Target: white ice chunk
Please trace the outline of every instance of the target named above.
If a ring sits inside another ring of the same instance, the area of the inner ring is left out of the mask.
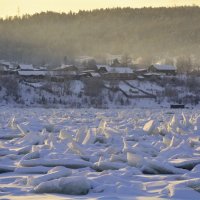
[[[80,159],[65,159],[67,158],[59,159],[53,159],[37,158],[39,159],[25,160],[21,160],[19,164],[22,166],[26,167],[41,166],[53,167],[58,166],[64,166],[68,168],[74,168],[74,169],[87,167],[91,167],[93,164],[90,162],[85,161]]]
[[[90,184],[90,182],[84,177],[72,176],[74,177],[70,177],[62,178],[45,182],[40,184],[36,187],[34,189],[35,192],[40,193],[57,193],[73,195],[87,195],[91,187]]]
[[[155,134],[159,133],[159,128],[158,130],[157,123],[153,120],[148,121],[145,125],[144,124],[143,130],[146,132],[150,134]]]
[[[21,174],[44,174],[48,172],[51,168],[49,167],[39,166],[35,166],[37,167],[19,167],[15,169],[15,172]]]
[[[139,168],[143,166],[145,162],[144,158],[142,156],[128,152],[127,153],[127,160],[129,165],[132,166]]]
[[[110,170],[118,170],[118,169],[126,167],[126,164],[124,163],[118,162],[102,161],[101,162],[101,158],[97,163],[94,164],[94,169],[99,171]]]
[[[71,169],[68,169],[64,167],[60,166],[58,167],[56,167],[48,171],[48,174],[36,177],[29,177],[28,180],[28,185],[30,185],[34,186],[38,185],[43,182],[49,181],[54,179],[58,179],[58,178],[70,176],[72,173]]]

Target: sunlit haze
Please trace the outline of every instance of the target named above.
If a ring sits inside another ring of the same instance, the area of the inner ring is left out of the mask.
[[[134,7],[132,8],[148,7],[152,6],[153,7],[162,7],[181,6],[185,6],[200,5],[200,1],[198,0],[0,0],[0,17],[13,16],[27,14],[31,14],[38,13],[44,11],[67,12],[71,11],[76,12],[80,10],[90,10],[100,8],[124,7]]]

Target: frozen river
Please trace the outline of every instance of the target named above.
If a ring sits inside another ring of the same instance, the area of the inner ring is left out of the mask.
[[[0,117],[0,199],[102,199],[131,199],[144,200],[167,199],[183,199],[200,200],[200,110],[196,110],[124,109],[111,109],[107,110],[89,109],[44,109],[40,108],[26,109],[2,107]]]

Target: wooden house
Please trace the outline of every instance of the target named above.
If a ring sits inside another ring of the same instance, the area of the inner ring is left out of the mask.
[[[156,73],[168,75],[176,75],[177,69],[176,67],[171,65],[166,65],[155,64],[151,65],[148,69],[148,72],[152,73]]]
[[[132,80],[136,78],[136,75],[131,68],[127,67],[106,67],[106,71],[108,72],[102,74],[102,77],[106,79],[117,80]]]

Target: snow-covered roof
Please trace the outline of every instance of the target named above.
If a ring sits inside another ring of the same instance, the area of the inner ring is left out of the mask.
[[[0,62],[0,66],[1,65],[8,67],[9,69],[13,68],[13,64],[7,61],[5,61],[1,60]]]
[[[3,65],[0,64],[0,70],[3,71],[1,70],[5,71],[8,71],[9,69],[7,66]]]
[[[178,69],[174,66],[170,65],[166,65],[154,64],[153,66],[158,70],[162,70],[166,71],[170,70],[168,71],[172,70],[174,70]]]
[[[47,70],[47,67],[43,66],[39,66],[41,67],[37,67],[42,70]]]
[[[97,65],[97,68],[100,69],[101,67],[105,67],[108,72],[111,73],[133,73],[133,69],[132,69],[128,67],[111,67],[107,65]]]
[[[110,68],[109,72],[112,73],[133,73],[133,70],[131,68],[125,67],[110,67]]]
[[[4,61],[0,61],[1,66],[2,65],[6,65],[9,66],[12,65],[8,62]]]
[[[18,71],[18,74],[22,76],[42,76],[40,75],[45,76],[47,73],[47,71],[33,70],[27,71],[29,70],[25,71],[26,70],[22,71]]]
[[[21,70],[34,70],[34,68],[32,64],[20,64],[19,66]]]

